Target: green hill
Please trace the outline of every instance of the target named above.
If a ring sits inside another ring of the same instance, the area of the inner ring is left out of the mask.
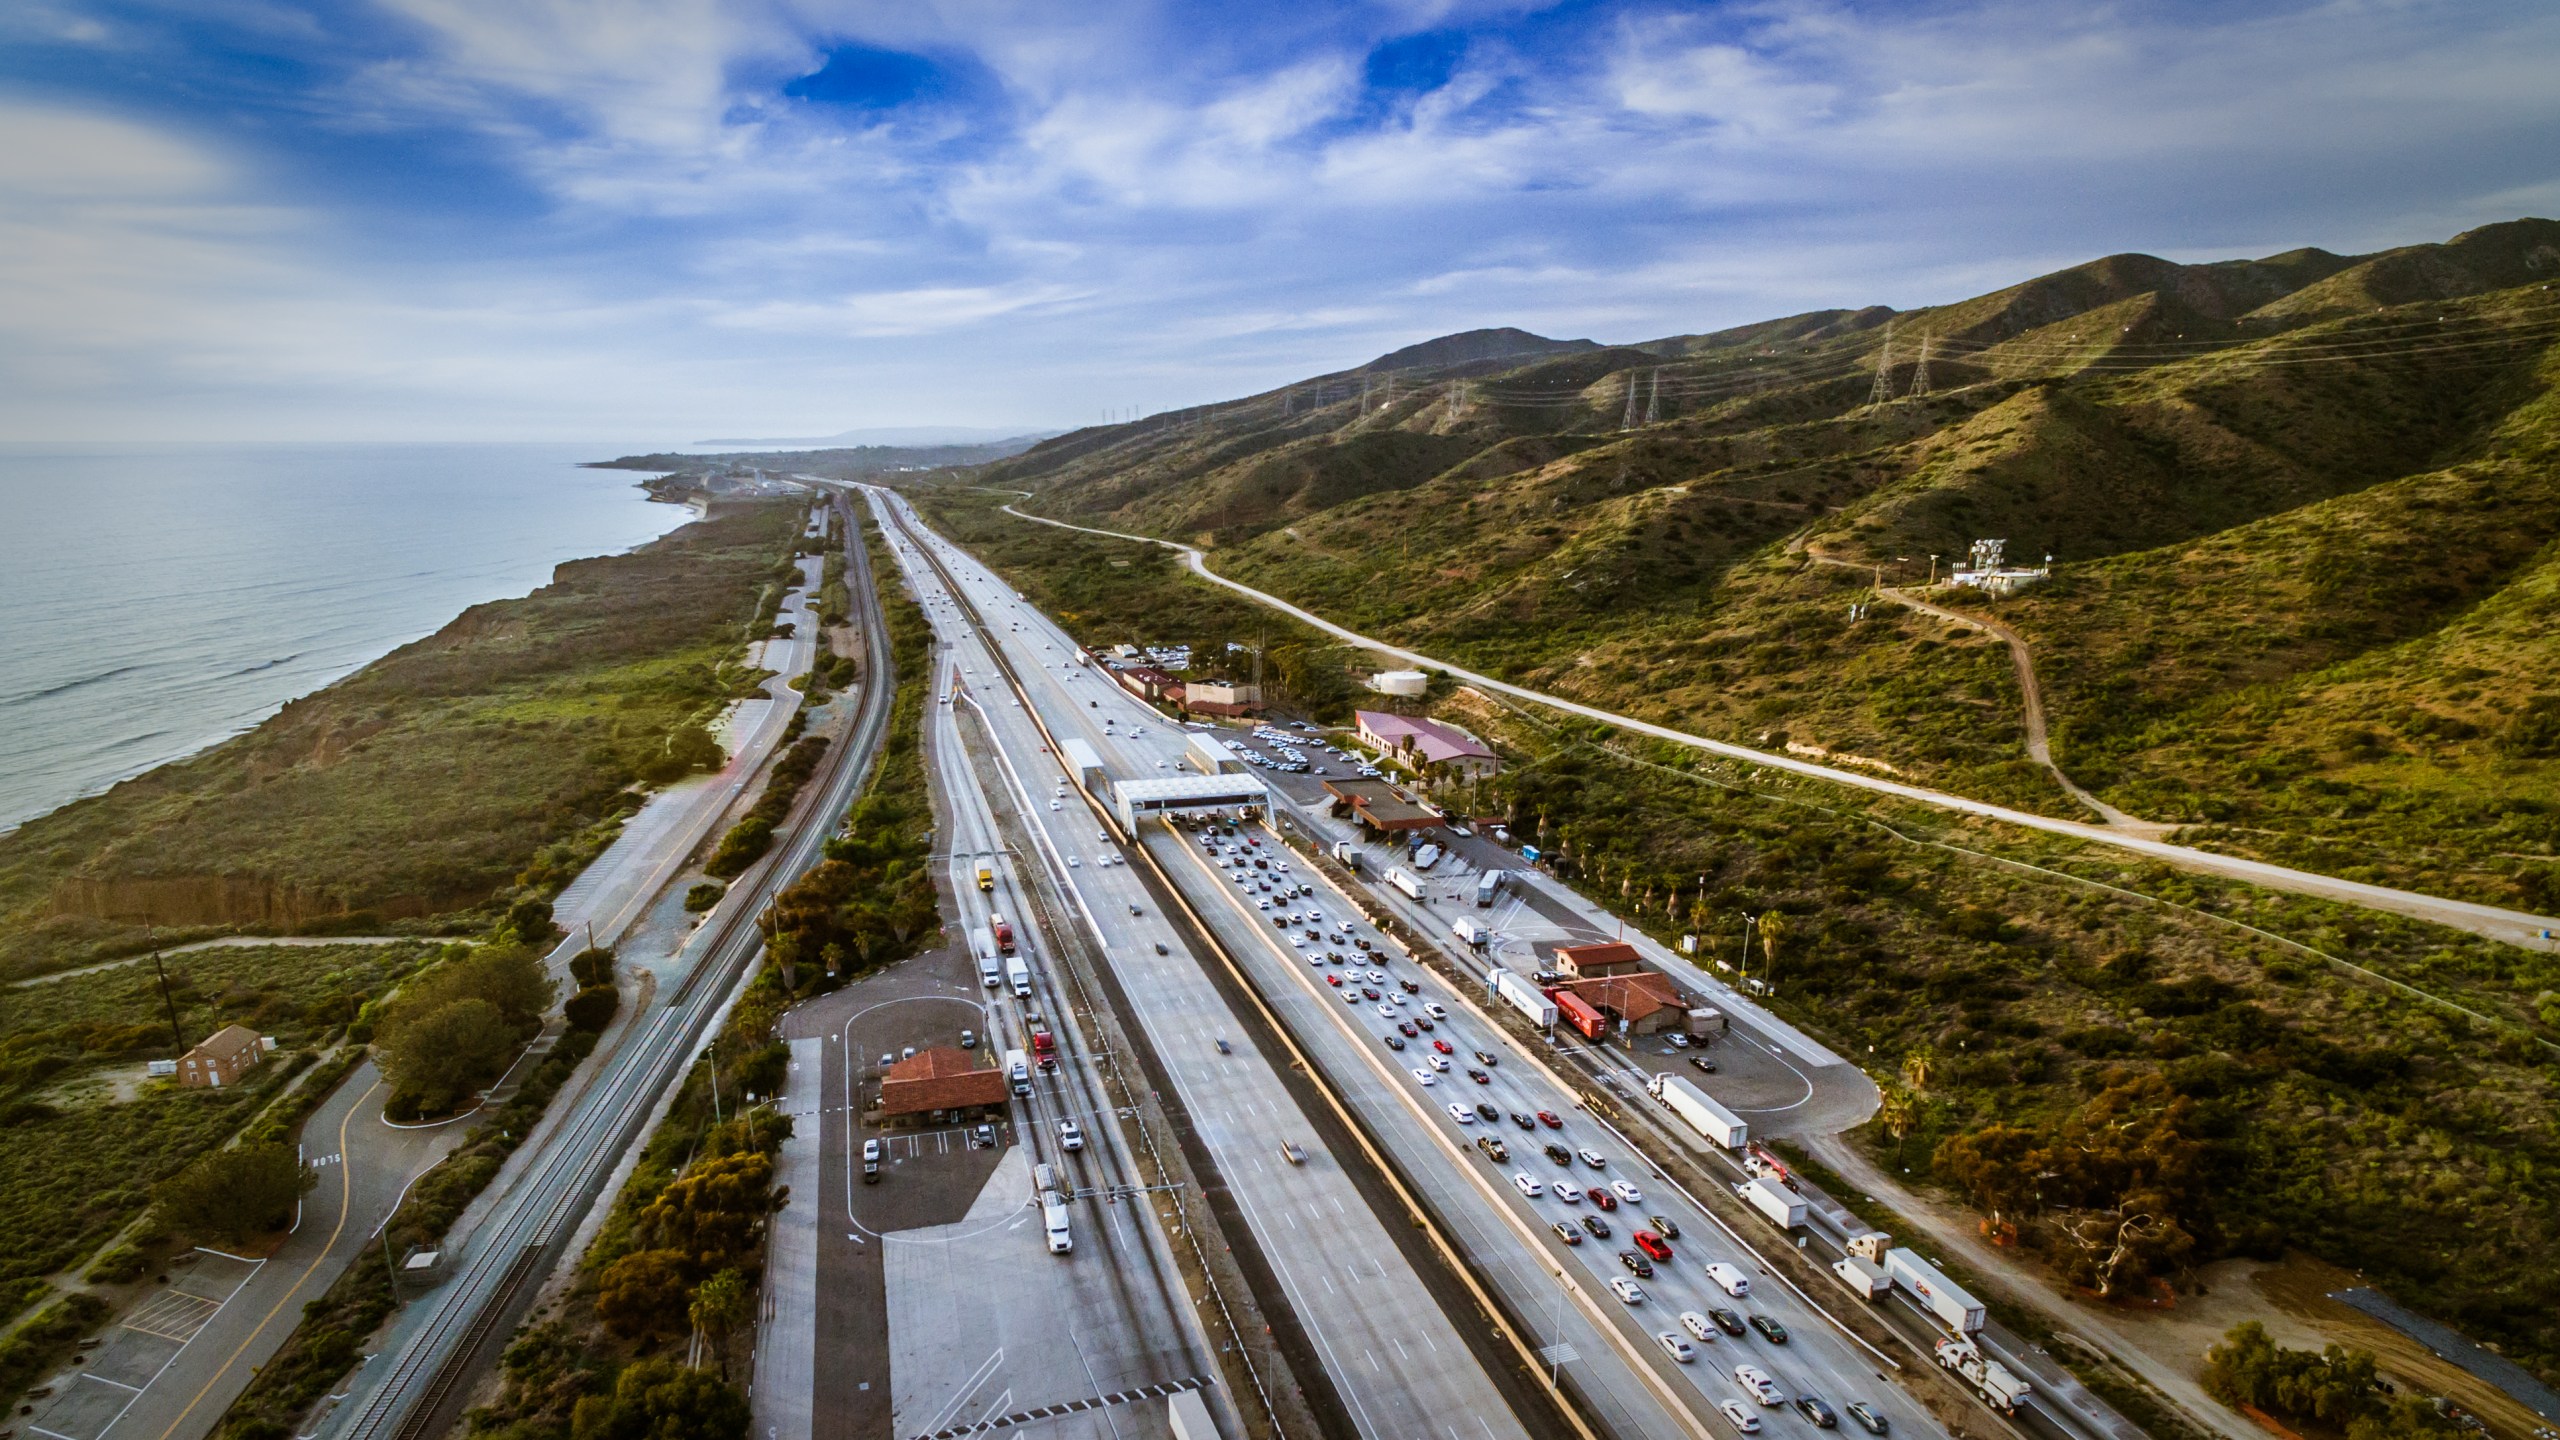
[[[2005,601],[1939,586],[1931,603],[2002,620],[2033,649],[2059,764],[2078,782],[2137,815],[2198,827],[2188,839],[2502,904],[2553,905],[2560,834],[2560,745],[2537,738],[2559,698],[2539,621],[2560,505],[2560,361],[2560,221],[2521,220],[2368,256],[2309,250],[2198,265],[2119,254],[1926,310],[1840,307],[1715,332],[1612,346],[1489,329],[1410,346],[1358,367],[1216,406],[1060,436],[973,478],[1033,492],[1034,513],[1204,545],[1215,568],[1360,629],[1501,675],[1730,739],[1849,753],[1926,783],[2064,815],[2085,813],[2025,752],[2021,699],[2003,647],[1973,631],[1880,602],[1848,619],[1875,582],[1918,588],[1987,536],[2027,563],[2055,556],[2054,579]]]

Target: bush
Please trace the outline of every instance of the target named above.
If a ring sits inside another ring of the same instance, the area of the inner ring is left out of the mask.
[[[589,986],[576,993],[564,1006],[564,1017],[570,1026],[579,1031],[599,1032],[610,1023],[618,1007],[618,990],[610,984]]]
[[[46,1309],[0,1341],[0,1395],[16,1396],[38,1377],[60,1363],[72,1351],[75,1340],[107,1319],[111,1308],[97,1296],[74,1292]]]
[[[86,1272],[85,1279],[89,1284],[104,1285],[131,1283],[151,1270],[152,1256],[133,1245],[121,1245],[99,1257]]]
[[[682,1334],[689,1323],[687,1312],[690,1287],[688,1256],[671,1248],[636,1251],[613,1262],[598,1278],[595,1305],[598,1318],[616,1335],[635,1341]]]
[[[765,854],[771,847],[774,827],[773,822],[759,815],[751,815],[734,825],[723,838],[710,861],[705,866],[705,873],[721,879],[733,879]]]
[[[554,923],[552,907],[548,901],[535,897],[527,897],[513,902],[492,936],[499,944],[546,948],[557,939],[559,933]]]
[[[706,880],[695,884],[688,889],[684,899],[684,909],[689,913],[704,913],[716,906],[726,892],[726,887],[715,882]]]
[[[644,1360],[622,1371],[609,1405],[579,1405],[575,1440],[743,1440],[749,1426],[749,1406],[738,1388],[711,1374],[664,1360]]]
[[[616,955],[610,948],[590,947],[573,956],[569,963],[570,976],[582,988],[612,984]]]
[[[318,1183],[316,1173],[292,1148],[278,1142],[251,1142],[205,1154],[159,1187],[158,1198],[163,1222],[176,1231],[235,1242],[288,1224],[300,1196]]]
[[[2371,1352],[2331,1344],[2320,1352],[2288,1350],[2275,1344],[2258,1321],[2237,1325],[2209,1351],[2202,1381],[2207,1391],[2228,1405],[2250,1407],[2278,1418],[2345,1430],[2353,1440],[2404,1440],[2459,1433],[2428,1406],[2412,1397],[2385,1399]]]

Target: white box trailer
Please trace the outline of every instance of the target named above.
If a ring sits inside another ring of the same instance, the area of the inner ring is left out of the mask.
[[[1421,881],[1412,874],[1399,867],[1390,867],[1385,877],[1388,884],[1416,901],[1424,900],[1424,889]]]
[[[1042,1196],[1041,1205],[1048,1250],[1053,1254],[1068,1254],[1073,1247],[1070,1231],[1068,1205],[1053,1193]]]
[[[1492,931],[1463,916],[1451,921],[1451,931],[1460,941],[1476,949],[1482,949],[1488,946],[1492,939]]]
[[[1885,1255],[1885,1267],[1897,1285],[1910,1293],[1928,1313],[1956,1334],[1970,1334],[1981,1330],[1985,1322],[1984,1307],[1925,1260],[1905,1249],[1893,1249]]]
[[[1016,997],[1028,999],[1032,996],[1031,975],[1025,957],[1017,954],[1008,961],[1006,969],[1007,977],[1012,992]]]
[[[1802,1196],[1765,1175],[1738,1187],[1737,1191],[1748,1204],[1785,1230],[1792,1230],[1804,1224],[1808,1208]]]
[[[1492,973],[1494,990],[1497,996],[1528,1017],[1542,1029],[1552,1028],[1558,1020],[1558,1008],[1537,986],[1509,970],[1495,969]]]
[[[1003,963],[989,927],[979,926],[971,930],[971,945],[982,983],[986,988],[994,988],[1003,982]]]
[[[1748,1143],[1748,1128],[1745,1122],[1682,1077],[1658,1073],[1647,1082],[1647,1091],[1710,1142],[1728,1150],[1740,1150]]]
[[[1507,872],[1497,869],[1480,872],[1476,888],[1476,905],[1480,908],[1490,908],[1499,896],[1506,882]]]
[[[1846,1286],[1865,1300],[1876,1301],[1891,1290],[1892,1279],[1886,1271],[1867,1259],[1851,1254],[1833,1263],[1831,1270]]]
[[[1337,841],[1333,843],[1330,850],[1331,858],[1352,872],[1359,873],[1362,868],[1360,852],[1350,843]]]

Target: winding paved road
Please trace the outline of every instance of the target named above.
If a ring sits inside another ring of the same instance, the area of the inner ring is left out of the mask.
[[[1182,553],[1189,568],[1200,577],[1344,641],[1415,666],[1438,670],[1478,688],[1609,724],[1637,734],[1772,769],[1960,813],[2121,849],[2185,869],[2279,890],[2409,916],[2531,949],[2560,952],[2560,919],[2347,880],[2176,844],[2099,824],[2053,818],[1707,738],[1481,675],[1446,661],[1354,632],[1282,599],[1210,571],[1198,548],[1158,538],[1077,525],[1025,513],[1008,504],[1002,510],[1025,521],[1116,539],[1155,545]]]

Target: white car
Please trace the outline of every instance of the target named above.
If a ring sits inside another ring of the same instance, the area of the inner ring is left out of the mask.
[[[1417,1067],[1411,1072],[1419,1084],[1426,1087],[1436,1085],[1437,1081],[1436,1075],[1427,1069]]]
[[[1746,1297],[1751,1293],[1751,1281],[1730,1263],[1716,1262],[1706,1266],[1706,1276],[1730,1296],[1738,1299]]]
[[[1080,1151],[1084,1146],[1084,1136],[1078,1123],[1072,1119],[1062,1119],[1059,1123],[1059,1134],[1063,1148],[1069,1151]]]
[[[1614,1277],[1608,1283],[1610,1290],[1624,1303],[1632,1306],[1644,1302],[1647,1293],[1634,1280],[1624,1277]]]
[[[1446,1057],[1435,1054],[1429,1057],[1429,1062],[1432,1069],[1441,1073],[1447,1073],[1450,1069],[1450,1062]]]
[[[1391,1004],[1382,1003],[1377,1006],[1378,1012],[1384,1017],[1392,1020],[1399,1017],[1398,1008]]]
[[[1080,868],[1080,861],[1078,857],[1072,856],[1068,856],[1067,862],[1071,868]]]
[[[1638,1188],[1624,1181],[1612,1181],[1608,1188],[1621,1203],[1631,1206],[1643,1204],[1642,1194]]]
[[[1578,1150],[1577,1155],[1585,1165],[1595,1169],[1604,1168],[1607,1162],[1605,1158],[1597,1152],[1586,1147]]]
[[[1475,1115],[1471,1108],[1460,1104],[1452,1104],[1447,1107],[1448,1112],[1458,1124],[1472,1124],[1475,1120]]]
[[[1714,1343],[1714,1332],[1710,1320],[1702,1313],[1692,1310],[1681,1312],[1678,1318],[1681,1325],[1697,1340],[1708,1343]]]
[[[1525,1172],[1517,1172],[1512,1178],[1513,1183],[1522,1195],[1529,1198],[1537,1198],[1543,1194],[1544,1188],[1542,1182]]]
[[[1051,802],[1051,809],[1056,812],[1062,808],[1061,802],[1054,798]]]
[[[1764,1407],[1775,1407],[1785,1403],[1786,1397],[1767,1373],[1748,1363],[1736,1366],[1732,1372],[1734,1379]]]
[[[1689,1341],[1676,1332],[1666,1331],[1656,1333],[1657,1342],[1677,1363],[1687,1364],[1694,1360],[1695,1350]]]
[[[1554,1187],[1553,1193],[1558,1200],[1569,1205],[1579,1205],[1583,1198],[1581,1191],[1573,1185],[1560,1183]]]
[[[1761,1428],[1760,1420],[1738,1401],[1728,1398],[1717,1401],[1717,1409],[1739,1432],[1746,1434],[1757,1434]]]

